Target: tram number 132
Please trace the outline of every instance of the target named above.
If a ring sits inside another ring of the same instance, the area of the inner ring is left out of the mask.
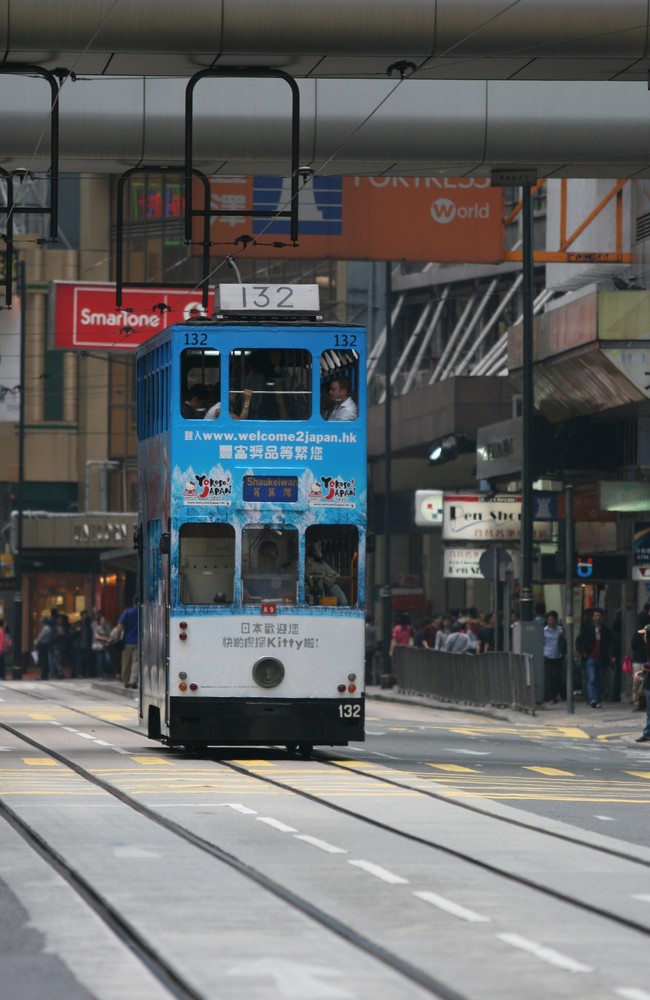
[[[345,703],[338,706],[339,714],[339,718],[358,718],[361,714],[361,704],[355,704]]]

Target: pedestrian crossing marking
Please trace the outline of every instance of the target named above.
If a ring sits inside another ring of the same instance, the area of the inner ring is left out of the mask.
[[[439,764],[427,762],[427,766],[430,767],[449,772],[461,772],[478,774],[479,772],[475,769],[455,764]]]
[[[536,766],[523,766],[525,770],[529,770],[550,776],[566,776],[570,777],[574,776],[573,772],[566,771],[550,767]]]
[[[34,766],[52,766],[57,767],[61,766],[58,761],[52,759],[46,758],[23,758],[23,762],[27,765]]]

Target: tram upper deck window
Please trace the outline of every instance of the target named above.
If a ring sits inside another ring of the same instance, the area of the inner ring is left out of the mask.
[[[312,361],[310,352],[303,349],[270,349],[243,349],[232,352],[230,356],[229,385],[231,396],[243,399],[245,392],[250,404],[249,417],[253,420],[309,420],[312,411],[311,394],[311,381]]]
[[[297,600],[298,562],[298,531],[294,529],[256,526],[245,528],[242,533],[242,582],[244,595],[243,599],[245,604],[258,604],[266,601],[276,603],[295,604]]]
[[[305,595],[308,603],[317,605],[338,606],[356,605],[358,601],[358,551],[359,543],[357,527],[350,525],[319,525],[308,526],[305,535]]]
[[[324,419],[331,421],[355,421],[358,417],[359,358],[357,352],[353,350],[330,349],[323,352],[320,361],[320,388],[321,392],[320,411]]]
[[[181,415],[187,419],[202,419],[207,416],[214,417],[219,416],[220,388],[220,369],[221,361],[219,352],[214,350],[186,349],[181,354]]]
[[[231,604],[233,600],[235,557],[235,531],[232,525],[215,523],[186,523],[180,527],[179,550],[179,603],[191,605]]]

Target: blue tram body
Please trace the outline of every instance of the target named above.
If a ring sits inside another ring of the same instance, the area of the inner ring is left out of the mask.
[[[280,744],[303,748],[316,744],[341,745],[364,738],[364,656],[366,513],[365,331],[361,328],[313,323],[201,321],[170,327],[141,346],[137,358],[140,576],[141,583],[140,720],[149,737],[182,746]]]

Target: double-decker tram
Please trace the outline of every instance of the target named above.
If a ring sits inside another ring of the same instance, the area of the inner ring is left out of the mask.
[[[315,745],[341,745],[364,739],[364,632],[366,525],[365,330],[357,327],[257,314],[194,320],[164,330],[141,346],[137,357],[140,598],[140,721],[150,738],[196,750],[211,745],[232,746],[282,744],[305,753]],[[254,286],[236,286],[243,297]]]

